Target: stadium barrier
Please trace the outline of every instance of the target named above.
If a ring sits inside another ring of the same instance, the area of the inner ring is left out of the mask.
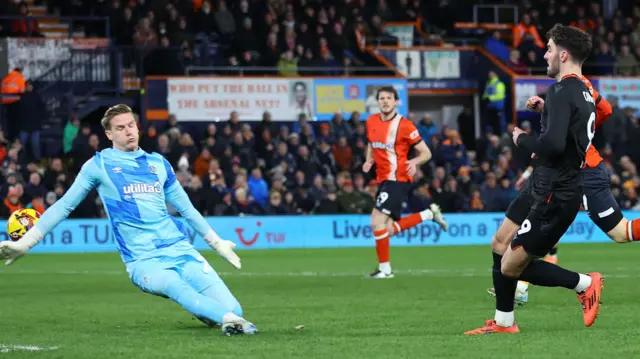
[[[374,246],[372,232],[369,225],[370,217],[365,215],[316,215],[312,216],[263,216],[241,217],[210,217],[206,218],[210,225],[225,239],[233,240],[239,249],[313,248],[362,247]],[[429,221],[391,238],[392,246],[440,246],[463,245],[489,245],[493,235],[504,217],[503,213],[449,214],[445,217],[449,224],[449,231],[445,233],[433,222]],[[70,219],[64,221],[45,237],[46,238],[31,251],[42,253],[102,252],[111,252],[116,250],[115,241],[108,219]],[[560,242],[565,243],[609,242],[608,237],[594,225],[585,212],[581,212]],[[200,236],[196,235],[192,228],[186,225],[189,234],[188,238],[199,250],[209,248]],[[0,232],[0,240],[5,240],[9,238],[6,231]],[[627,213],[629,218],[637,217],[637,213]],[[6,221],[1,221],[0,225],[6,229]]]

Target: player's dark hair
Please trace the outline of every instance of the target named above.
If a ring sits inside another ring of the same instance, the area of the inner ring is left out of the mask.
[[[300,82],[295,82],[293,88],[294,86],[294,89],[298,87],[299,86],[300,86],[304,89],[306,90],[307,87],[305,83],[298,81]]]
[[[102,126],[105,130],[109,130],[111,126],[111,120],[115,117],[122,114],[127,114],[129,113],[135,116],[132,110],[128,105],[123,104],[119,104],[108,108],[100,122]]]
[[[576,27],[566,26],[560,24],[556,24],[546,34],[547,39],[552,39],[557,46],[567,50],[571,55],[576,63],[582,64],[590,54],[592,49],[592,38],[588,33]]]
[[[385,92],[392,93],[394,97],[394,100],[399,100],[399,96],[398,93],[394,87],[390,86],[383,86],[378,89],[376,93],[376,98],[378,101],[380,93]]]

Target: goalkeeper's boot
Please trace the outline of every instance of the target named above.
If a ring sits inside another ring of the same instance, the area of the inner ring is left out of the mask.
[[[235,335],[242,335],[240,334],[249,335],[256,334],[258,331],[257,327],[252,323],[243,318],[231,320],[222,324],[221,328],[223,333],[228,336]]]
[[[443,231],[447,232],[448,228],[448,225],[445,219],[440,208],[437,204],[434,203],[430,205],[430,209],[433,214],[433,221],[437,223],[442,229]]]
[[[387,279],[394,278],[394,274],[392,273],[386,273],[378,269],[372,273],[367,276],[366,277],[366,278],[379,279]]]

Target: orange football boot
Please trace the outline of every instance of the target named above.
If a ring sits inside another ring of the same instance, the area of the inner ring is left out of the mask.
[[[603,288],[603,279],[601,273],[589,273],[588,275],[592,278],[592,282],[585,292],[578,294],[578,298],[582,306],[584,323],[586,327],[590,327],[595,321],[599,313],[601,293]]]
[[[485,321],[485,326],[474,330],[468,331],[463,334],[468,335],[491,334],[498,333],[520,333],[519,329],[516,323],[509,327],[504,327],[497,325],[494,319]]]

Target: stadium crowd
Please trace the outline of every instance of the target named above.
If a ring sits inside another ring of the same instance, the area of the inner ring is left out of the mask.
[[[458,18],[451,3],[400,0],[358,1],[197,1],[167,2],[114,0],[90,2],[47,1],[48,6],[64,15],[107,15],[111,22],[111,36],[118,45],[180,47],[179,55],[169,50],[149,53],[152,65],[144,71],[148,74],[180,74],[191,61],[195,42],[214,42],[222,45],[228,66],[275,66],[282,75],[317,74],[316,70],[306,73],[303,67],[325,67],[318,73],[329,74],[338,66],[366,65],[371,63],[363,47],[368,38],[387,38],[382,26],[385,21],[410,21],[421,17],[423,30],[436,37],[454,33],[453,24]],[[151,122],[141,130],[141,147],[149,152],[158,151],[169,160],[196,207],[204,214],[218,216],[295,214],[370,213],[377,187],[371,176],[361,171],[367,144],[363,119],[356,112],[345,118],[337,113],[331,122],[313,123],[303,116],[294,124],[274,123],[266,112],[262,122],[245,122],[232,112],[227,122],[209,125],[204,133],[194,132],[172,118],[165,122]],[[421,119],[409,113],[434,156],[416,175],[413,191],[405,207],[407,213],[420,211],[435,201],[447,212],[504,211],[517,192],[513,185],[529,162],[530,155],[515,148],[508,132],[499,137],[491,126],[484,129],[481,138],[476,138],[468,125],[474,121],[471,109],[465,109],[458,117],[460,131],[440,126],[428,115]],[[594,33],[596,41],[592,74],[637,75],[640,50],[640,10],[638,6],[626,8],[624,0],[611,18],[604,18],[598,3],[537,1],[538,7],[523,6],[524,14],[508,43],[502,33],[496,33],[485,43],[488,49],[519,73],[537,73],[545,46],[540,43],[545,30],[559,19],[572,21]],[[65,193],[82,164],[97,151],[109,145],[101,131],[75,120],[66,124],[64,132],[64,154],[38,163],[18,139],[0,139],[0,162],[2,166],[0,217],[5,218],[18,207],[27,206],[43,211]],[[614,101],[614,113],[595,141],[611,173],[614,194],[624,209],[640,207],[637,193],[640,183],[635,164],[640,160],[640,148],[633,138],[640,133],[640,124],[632,109],[620,109]],[[105,217],[99,198],[94,191],[70,217]],[[521,128],[532,132],[531,123],[523,122]],[[581,4],[575,12],[566,8]],[[472,9],[473,2],[458,1],[467,5]],[[98,35],[100,29],[86,28]]]
[[[152,123],[141,131],[141,147],[147,151],[156,151],[164,155],[175,168],[177,176],[197,208],[206,215],[226,216],[245,215],[368,213],[373,207],[377,186],[370,176],[361,172],[366,147],[365,128],[357,112],[348,119],[337,113],[331,122],[310,124],[304,115],[292,126],[275,124],[266,112],[263,120],[253,127],[241,120],[234,111],[226,123],[209,125],[204,134],[189,134],[173,117],[161,127]],[[415,178],[414,188],[405,208],[406,212],[417,212],[435,201],[447,212],[504,211],[516,194],[514,183],[527,163],[529,154],[515,148],[509,134],[498,137],[487,127],[482,137],[465,143],[457,130],[438,127],[429,116],[417,120],[409,113],[433,153],[433,159],[421,168]],[[20,206],[29,206],[43,211],[64,194],[82,164],[97,151],[107,146],[104,137],[77,122],[66,125],[64,141],[65,157],[50,159],[44,168],[32,161],[17,139],[0,147],[0,160],[3,164],[3,184],[0,194],[4,200],[0,215],[4,217]],[[612,187],[621,206],[626,209],[640,205],[637,194],[640,183],[635,164],[640,158],[640,149],[632,139],[640,133],[639,119],[624,112],[620,114],[628,126],[616,131],[627,133],[626,143],[612,137],[616,146],[605,144],[601,152],[612,174]],[[95,191],[76,210],[72,217],[104,217],[104,212]],[[458,117],[460,122],[470,121],[472,114],[467,110]],[[607,136],[614,136],[603,130],[601,143],[607,143]],[[525,122],[523,128],[531,128]]]
[[[554,2],[540,1],[538,6],[532,7],[531,3],[523,9],[520,21],[514,26],[509,39],[504,38],[504,33],[494,32],[485,44],[490,51],[509,66],[515,73],[525,75],[546,75],[546,65],[543,57],[546,50],[545,33],[556,23],[570,24],[591,33],[594,41],[592,53],[583,69],[586,75],[609,76],[615,75],[626,76],[640,76],[640,3],[630,1],[622,1],[609,17],[604,15],[601,2],[572,1]]]

